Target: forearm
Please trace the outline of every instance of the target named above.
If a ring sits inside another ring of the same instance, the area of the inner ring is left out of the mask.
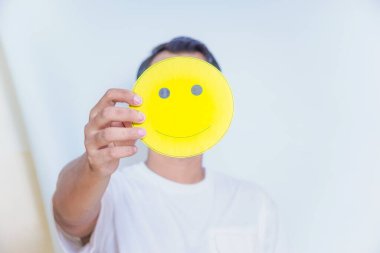
[[[91,233],[96,223],[96,220],[100,210],[101,199],[109,183],[110,176],[101,175],[91,170],[85,155],[83,155],[65,166],[59,177],[56,191],[53,197],[53,202],[54,216],[58,224],[69,234],[82,237]]]
[[[56,192],[53,197],[53,207],[54,217],[56,221],[64,231],[74,236],[85,237],[91,234],[96,224],[98,215],[100,211],[101,200],[110,180],[111,175],[117,170],[121,158],[132,156],[136,153],[137,149],[135,145],[136,140],[143,137],[145,133],[142,128],[135,127],[131,127],[132,122],[141,123],[144,121],[144,115],[136,110],[129,108],[116,107],[116,102],[122,102],[130,105],[139,106],[142,101],[138,96],[129,90],[121,89],[110,89],[105,94],[91,110],[89,120],[84,129],[86,153],[65,166],[58,179]]]

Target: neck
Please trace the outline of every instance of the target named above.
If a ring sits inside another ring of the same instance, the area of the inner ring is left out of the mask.
[[[172,181],[184,184],[193,184],[202,181],[205,176],[204,170],[202,166],[202,155],[192,157],[184,158],[175,158],[162,155],[151,150],[149,150],[148,157],[146,161],[146,164],[148,168],[159,175]]]

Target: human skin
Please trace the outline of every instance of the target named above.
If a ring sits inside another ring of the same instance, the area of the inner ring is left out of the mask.
[[[140,123],[144,121],[145,117],[142,113],[130,108],[115,107],[117,102],[137,106],[144,102],[138,95],[127,89],[109,89],[90,112],[89,120],[84,129],[85,137],[84,143],[86,150],[84,154],[67,164],[62,170],[59,176],[56,189],[52,200],[54,217],[58,225],[68,234],[82,238],[83,243],[87,241],[95,227],[101,206],[101,200],[113,173],[117,170],[121,158],[130,157],[136,154],[137,148],[134,143],[145,135],[145,129],[131,126],[133,122]],[[162,155],[149,149],[147,158],[145,162],[148,168],[161,176],[173,181],[184,184],[194,184],[204,179],[204,171],[202,165],[202,155],[185,158],[175,158]],[[176,56],[190,56],[205,60],[204,56],[198,52],[189,52],[173,53],[164,50],[153,58],[152,64],[165,59]]]

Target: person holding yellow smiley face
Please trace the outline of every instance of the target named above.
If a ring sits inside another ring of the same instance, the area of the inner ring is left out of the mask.
[[[60,242],[64,252],[71,253],[81,252],[104,253],[194,253],[219,252],[242,253],[249,252],[262,253],[277,252],[277,218],[274,204],[264,191],[254,183],[238,180],[203,166],[202,161],[203,153],[213,146],[223,137],[231,122],[233,113],[233,100],[231,91],[214,57],[203,43],[188,37],[178,37],[156,47],[138,69],[138,79],[133,89],[110,89],[91,110],[89,120],[85,128],[85,153],[65,166],[60,174],[53,200],[53,211]],[[119,169],[119,159],[132,156],[138,151],[135,142],[140,139],[149,147],[147,161]],[[119,102],[129,104],[128,108],[115,106]]]

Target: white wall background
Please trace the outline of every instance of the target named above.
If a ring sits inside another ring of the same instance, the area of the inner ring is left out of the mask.
[[[6,0],[0,5],[2,42],[10,67],[38,172],[39,180],[45,203],[48,209],[59,169],[68,161],[83,152],[83,127],[87,120],[89,110],[109,87],[131,87],[139,64],[153,46],[178,35],[189,35],[204,41],[217,57],[232,87],[236,103],[236,112],[230,132],[206,157],[206,165],[239,177],[250,179],[259,183],[271,194],[279,206],[282,221],[287,229],[292,251],[298,253],[337,253],[380,253],[380,73],[380,2],[375,0],[357,0],[311,1],[291,0],[221,1],[211,0],[181,1],[167,0],[127,1],[115,0],[111,1],[87,0],[78,1]]]

